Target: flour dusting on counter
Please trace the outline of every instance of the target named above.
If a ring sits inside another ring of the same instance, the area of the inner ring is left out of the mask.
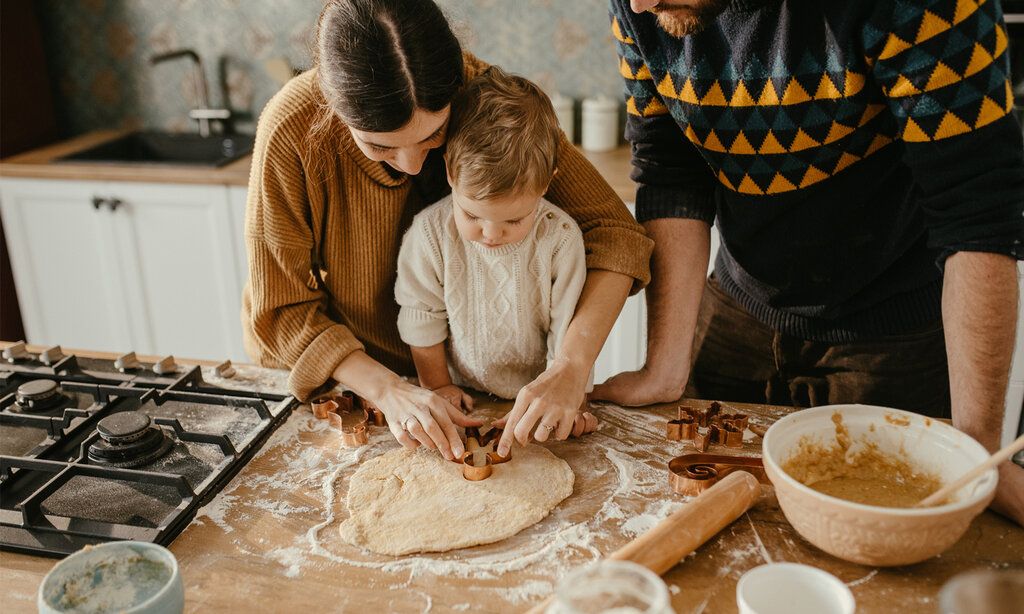
[[[270,475],[241,473],[215,500],[200,510],[196,523],[213,523],[227,533],[237,531],[261,511],[285,522],[319,510],[319,518],[291,543],[276,543],[271,535],[254,540],[235,539],[235,544],[282,566],[284,575],[294,578],[305,569],[341,565],[372,570],[403,577],[386,585],[390,589],[410,587],[412,582],[425,577],[458,577],[495,582],[508,572],[525,571],[533,578],[514,587],[496,586],[495,591],[509,604],[521,604],[552,593],[552,578],[561,577],[567,570],[600,558],[626,535],[637,535],[650,527],[679,507],[685,500],[668,492],[664,471],[653,462],[640,460],[622,442],[629,436],[625,429],[605,423],[589,440],[554,443],[549,449],[569,462],[578,479],[573,494],[540,523],[503,542],[450,552],[396,557],[376,555],[348,545],[337,537],[337,525],[348,515],[344,504],[348,478],[362,462],[398,446],[386,428],[372,428],[369,444],[355,449],[342,447],[339,434],[302,407],[293,414],[252,461],[258,465],[273,456],[277,469]],[[642,423],[644,428],[659,432],[664,417],[607,407],[601,410],[627,412],[630,423]],[[666,441],[664,455],[678,453],[678,446]],[[259,552],[253,546],[273,545]],[[661,495],[651,503],[652,495]]]

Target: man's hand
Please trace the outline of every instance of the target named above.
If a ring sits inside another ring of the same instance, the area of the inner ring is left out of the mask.
[[[685,380],[672,382],[667,378],[658,376],[644,368],[639,370],[621,373],[594,387],[591,398],[596,401],[606,401],[622,406],[641,406],[676,401],[683,395]]]

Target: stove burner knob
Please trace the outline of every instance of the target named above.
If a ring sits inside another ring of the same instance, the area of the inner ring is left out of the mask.
[[[13,363],[19,360],[27,360],[31,358],[31,354],[27,351],[26,346],[24,341],[21,341],[3,350],[2,357],[9,362]]]
[[[60,346],[58,345],[48,348],[40,354],[39,358],[46,366],[52,366],[65,357]]]
[[[119,371],[123,373],[128,370],[132,370],[141,368],[141,364],[137,358],[135,352],[130,352],[119,357],[114,361],[114,365]]]
[[[16,397],[16,401],[20,406],[32,409],[42,409],[51,404],[59,394],[59,388],[56,382],[51,380],[41,379],[31,381],[21,385],[17,388]]]
[[[234,377],[236,371],[230,360],[227,360],[215,367],[214,372],[217,377],[226,379]]]
[[[152,367],[153,372],[159,375],[165,375],[177,373],[178,368],[172,355],[170,355],[163,358]]]

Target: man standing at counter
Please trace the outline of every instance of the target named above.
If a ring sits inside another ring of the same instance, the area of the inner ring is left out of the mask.
[[[640,371],[620,374],[594,390],[594,397],[634,406],[687,396],[802,406],[868,402],[953,418],[955,425],[991,449],[998,447],[1017,313],[1016,260],[1024,255],[1024,145],[1012,109],[1005,27],[997,0],[829,2],[760,0],[611,0],[612,24],[627,92],[627,139],[632,143],[637,216],[655,241],[649,290],[648,362]],[[1024,469],[1005,462],[994,507],[1024,525]],[[712,277],[706,280],[712,221],[723,238]]]

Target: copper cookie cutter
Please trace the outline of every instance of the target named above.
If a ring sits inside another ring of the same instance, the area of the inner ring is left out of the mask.
[[[340,430],[342,434],[342,442],[345,447],[358,447],[368,443],[368,425],[372,424],[380,426],[386,424],[383,414],[376,406],[357,396],[350,391],[346,391],[339,395],[327,395],[319,397],[311,402],[311,408],[316,418],[329,420],[330,424]]]
[[[463,464],[463,476],[466,480],[475,481],[483,480],[491,476],[494,465],[504,463],[511,459],[511,451],[505,456],[499,455],[494,449],[502,433],[501,429],[493,428],[482,435],[477,427],[467,427],[466,432],[466,450],[458,461]]]
[[[735,471],[747,471],[763,484],[769,484],[760,456],[745,457],[739,456],[715,455],[697,453],[675,457],[668,462],[670,487],[679,495],[695,496],[709,488],[720,479]]]
[[[672,441],[691,440],[699,451],[704,452],[714,443],[734,448],[740,448],[743,444],[743,435],[749,424],[749,416],[741,413],[723,413],[721,403],[712,402],[707,409],[697,409],[687,406],[679,406],[677,419],[668,421],[666,428],[666,437]]]

